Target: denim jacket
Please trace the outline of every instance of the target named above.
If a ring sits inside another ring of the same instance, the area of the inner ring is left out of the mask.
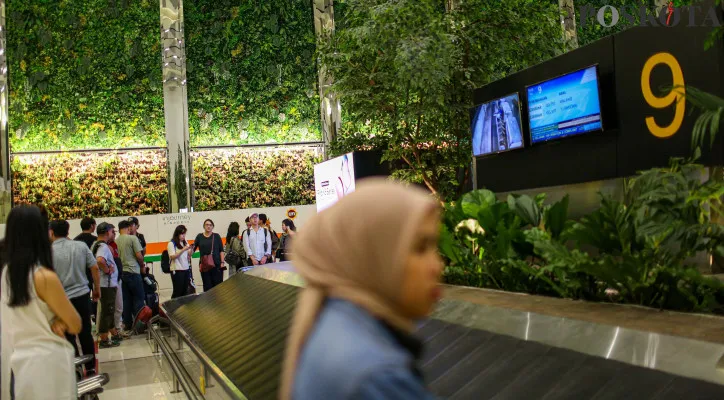
[[[424,400],[434,398],[426,389],[422,378],[415,365],[421,346],[409,343],[415,340],[396,332],[359,307],[347,301],[336,299],[328,299],[302,349],[294,381],[292,400],[318,400],[322,399],[351,400],[373,399]]]

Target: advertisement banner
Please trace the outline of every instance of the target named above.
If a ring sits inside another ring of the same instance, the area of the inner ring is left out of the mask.
[[[349,153],[342,156],[314,165],[314,172],[317,212],[321,212],[334,204],[344,196],[354,191],[355,187],[354,165],[353,160],[353,153]]]

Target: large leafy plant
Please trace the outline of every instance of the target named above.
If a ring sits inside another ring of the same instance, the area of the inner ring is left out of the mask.
[[[321,140],[315,58],[315,36],[311,2],[300,1],[272,0],[260,2],[221,0],[200,0],[184,3],[188,79],[189,121],[192,146],[225,144],[278,143]]]
[[[313,204],[315,200],[313,169],[315,163],[321,162],[321,155],[317,149],[293,149],[224,149],[200,150],[192,152],[194,173],[195,211],[221,210],[258,207],[268,207]]]
[[[691,259],[697,255],[724,255],[724,227],[711,220],[711,210],[721,209],[724,186],[716,179],[701,180],[702,166],[675,160],[670,168],[646,171],[627,181],[627,196],[623,202],[602,195],[600,208],[577,221],[567,221],[567,198],[551,205],[543,206],[543,194],[533,199],[527,196],[509,196],[507,201],[498,201],[492,192],[482,190],[468,193],[458,202],[447,207],[440,245],[441,252],[450,260],[445,273],[447,282],[507,290],[601,301],[613,301],[680,310],[724,313],[724,286],[717,280],[702,276]]]
[[[15,204],[23,203],[44,204],[52,218],[75,219],[87,216],[102,217],[167,213],[167,194],[168,188],[165,151],[135,151],[123,153],[95,153],[81,154],[73,153],[38,155],[15,155],[12,160],[13,180],[13,199]]]
[[[104,0],[63,1],[29,0],[8,2],[7,39],[10,84],[9,101],[9,122],[10,142],[13,151],[26,151],[93,148],[115,148],[164,145],[163,99],[161,81],[158,3],[150,0],[115,2]]]
[[[422,183],[441,199],[454,198],[460,193],[472,152],[469,138],[468,109],[472,104],[472,89],[554,56],[562,50],[560,23],[557,3],[526,0],[499,1],[487,0],[473,0],[462,2],[443,2],[436,0],[346,0],[341,2],[342,16],[336,33],[319,44],[320,62],[335,80],[332,89],[342,100],[343,124],[333,148],[336,153],[369,147],[370,143],[383,149],[385,160],[403,160],[393,173],[396,177],[409,181]]]

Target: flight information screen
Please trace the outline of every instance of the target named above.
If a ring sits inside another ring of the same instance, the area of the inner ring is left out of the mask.
[[[473,152],[474,156],[481,156],[524,147],[521,123],[519,97],[516,93],[479,105],[475,108],[471,125],[472,130]]]
[[[528,116],[532,144],[602,129],[602,124],[597,66],[587,68],[527,87],[527,96]]]

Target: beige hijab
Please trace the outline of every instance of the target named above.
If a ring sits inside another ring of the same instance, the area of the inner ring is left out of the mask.
[[[362,307],[375,316],[404,331],[411,331],[414,323],[397,312],[397,301],[404,277],[404,263],[414,238],[414,233],[424,217],[438,206],[429,195],[421,189],[411,188],[377,178],[361,181],[354,192],[340,200],[337,204],[313,217],[296,236],[292,245],[293,263],[298,273],[304,278],[306,285],[299,295],[288,339],[282,375],[281,399],[290,400],[299,355],[326,297],[343,298]]]

